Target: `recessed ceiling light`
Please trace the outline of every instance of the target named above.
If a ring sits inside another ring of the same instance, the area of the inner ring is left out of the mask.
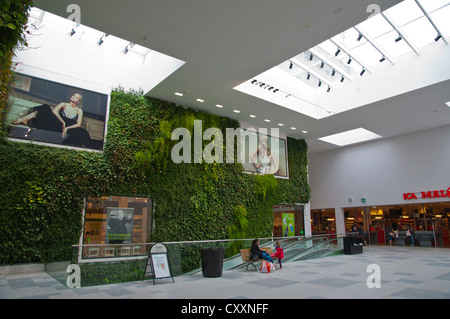
[[[270,120],[269,119],[265,119],[265,122],[270,122]]]
[[[254,115],[248,115],[252,118],[256,118],[256,116]]]
[[[237,113],[241,113],[240,112],[239,110],[233,110],[233,112]]]
[[[223,105],[217,104],[216,103],[216,107],[221,108],[223,108]]]
[[[302,133],[307,134],[309,132],[307,131],[302,131]]]
[[[202,99],[196,99],[196,101],[201,102],[201,103],[206,102]]]
[[[296,130],[296,128],[295,127],[291,127],[291,130]]]
[[[450,106],[450,101],[449,101],[445,103],[449,108]]]
[[[183,93],[175,92],[175,95],[179,96],[183,96]]]
[[[318,139],[335,145],[342,146],[358,143],[375,139],[380,138],[381,136],[362,128],[352,130],[332,135],[320,138]]]
[[[284,124],[280,123],[277,124],[280,126],[284,126]]]

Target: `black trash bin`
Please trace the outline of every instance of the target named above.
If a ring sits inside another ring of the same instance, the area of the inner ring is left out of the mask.
[[[222,276],[224,256],[224,251],[223,247],[218,249],[201,249],[202,265],[202,273],[204,277],[220,277]]]

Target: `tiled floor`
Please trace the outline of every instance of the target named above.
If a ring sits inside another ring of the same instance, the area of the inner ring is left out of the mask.
[[[152,280],[99,286],[70,289],[45,273],[40,273],[0,276],[0,299],[11,299],[33,298],[42,299],[192,299],[288,299],[319,298],[340,299],[344,298],[357,299],[409,299],[413,298],[426,299],[450,299],[450,249],[437,248],[373,247],[364,247],[364,254],[352,255],[337,255],[320,259],[315,259],[293,263],[285,263],[282,270],[277,270],[271,273],[259,273],[254,270],[244,270],[226,271],[220,278],[204,278],[201,273],[187,276],[176,277],[173,284],[171,279],[157,280],[155,286]],[[378,265],[380,272],[380,288],[368,288],[367,281],[374,282],[370,276],[374,274],[366,268],[373,264]]]

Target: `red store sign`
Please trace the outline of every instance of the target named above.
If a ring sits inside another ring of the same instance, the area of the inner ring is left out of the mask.
[[[421,199],[432,198],[438,198],[449,197],[450,199],[450,187],[446,190],[442,190],[424,191],[420,192]],[[415,195],[420,193],[419,192],[415,193],[403,193],[403,196],[404,200],[408,200],[417,199],[419,198]]]

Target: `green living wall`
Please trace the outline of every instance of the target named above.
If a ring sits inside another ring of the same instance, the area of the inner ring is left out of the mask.
[[[62,149],[1,140],[0,153],[0,264],[70,260],[72,251],[70,245],[78,243],[81,231],[81,213],[85,196],[151,196],[155,203],[155,229],[149,241],[177,241],[240,238],[269,237],[272,233],[273,216],[272,205],[280,203],[303,203],[309,201],[309,187],[307,183],[307,146],[305,141],[288,138],[290,180],[276,179],[272,176],[256,176],[243,172],[240,164],[201,163],[175,164],[170,157],[171,148],[178,142],[170,139],[173,128],[184,127],[192,130],[194,120],[202,120],[204,130],[210,127],[220,128],[225,136],[225,129],[238,127],[237,121],[179,107],[174,104],[122,92],[112,92],[107,140],[103,153]]]

